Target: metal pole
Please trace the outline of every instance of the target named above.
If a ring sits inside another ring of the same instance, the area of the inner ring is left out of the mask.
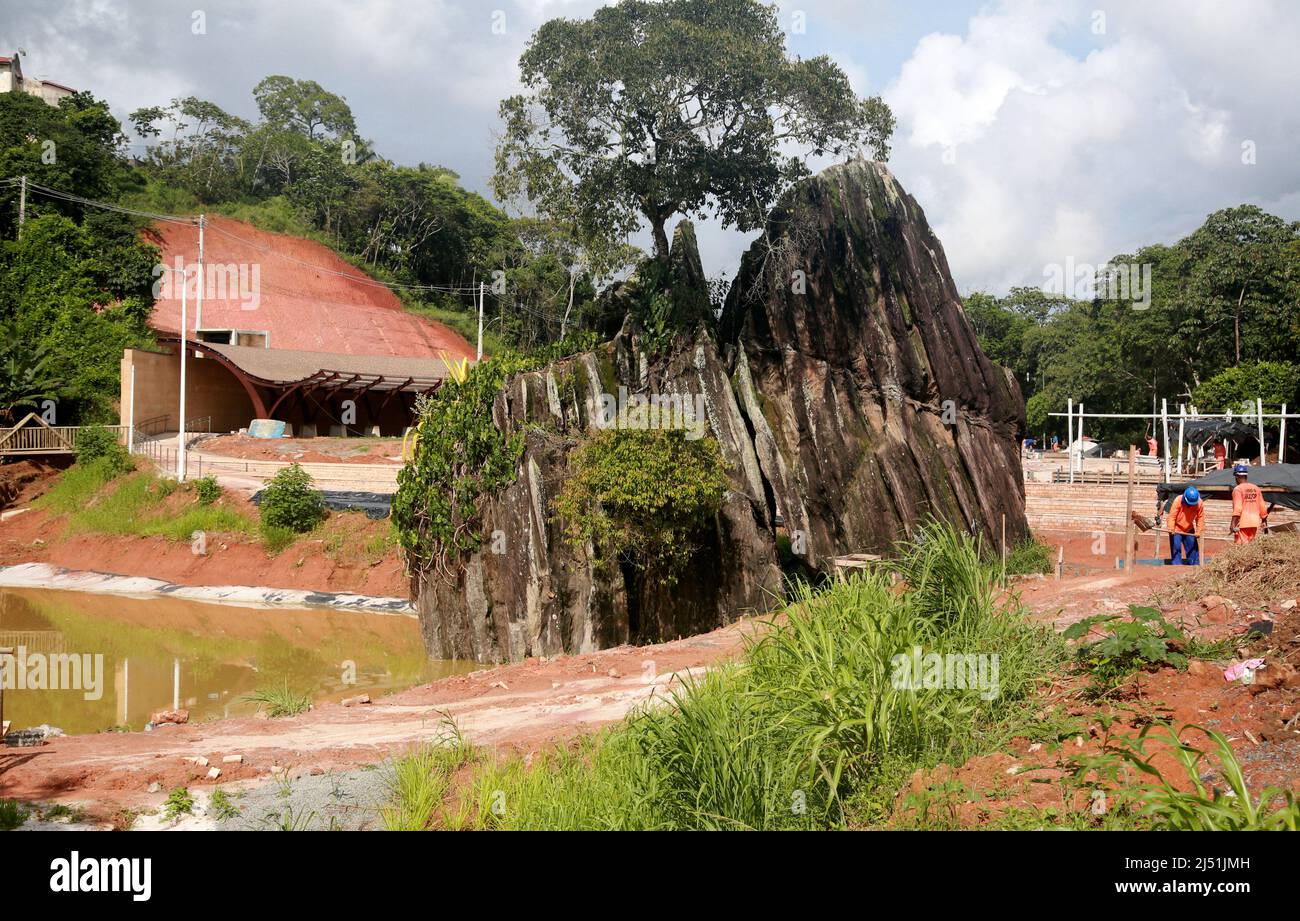
[[[199,215],[198,262],[198,277],[195,331],[196,339],[200,339],[199,332],[203,327],[203,320],[202,316],[205,272],[204,267],[204,240],[205,214]]]
[[[1164,482],[1168,484],[1170,477],[1170,454],[1168,440],[1168,416],[1167,399],[1161,398],[1161,423],[1162,427],[1161,438],[1163,458]]]
[[[1259,446],[1259,460],[1260,466],[1266,465],[1266,454],[1264,436],[1264,428],[1262,408],[1262,400],[1257,395],[1256,402],[1256,407],[1257,423]]]
[[[1079,423],[1078,427],[1079,435],[1079,483],[1083,483],[1083,403],[1079,402]]]
[[[1280,433],[1278,449],[1278,464],[1285,463],[1286,437],[1286,426],[1287,406],[1284,402],[1282,406],[1280,416]]]
[[[20,176],[20,192],[19,213],[17,237],[21,239],[23,229],[25,222],[26,202],[27,180],[27,175]]]
[[[1072,448],[1074,437],[1073,399],[1067,399],[1067,440],[1066,444],[1067,454],[1067,460],[1069,467],[1069,482],[1073,484],[1074,470]]]
[[[1125,520],[1125,574],[1131,574],[1133,565],[1135,544],[1135,527],[1132,516],[1133,510],[1137,449],[1135,445],[1130,445]]]
[[[479,288],[478,332],[477,340],[476,361],[481,361],[483,353],[483,335],[484,313],[484,284],[480,281]]]
[[[182,307],[180,349],[180,381],[178,449],[177,458],[177,478],[179,482],[185,482],[185,442],[186,402],[187,332],[188,328],[187,317],[187,282],[186,271],[181,272],[182,290]]]

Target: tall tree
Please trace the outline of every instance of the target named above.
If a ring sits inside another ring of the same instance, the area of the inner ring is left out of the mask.
[[[825,55],[805,60],[788,56],[775,8],[752,0],[625,0],[596,11],[589,20],[553,19],[537,29],[519,63],[526,92],[504,100],[499,110],[506,127],[497,151],[498,189],[520,188],[534,202],[573,195],[584,235],[626,235],[644,218],[650,224],[657,258],[666,260],[669,246],[666,224],[676,214],[719,217],[725,225],[749,231],[760,226],[774,200],[788,184],[807,174],[809,155],[845,155],[869,147],[877,158],[886,158],[895,120],[882,99],[855,96],[843,71]]]

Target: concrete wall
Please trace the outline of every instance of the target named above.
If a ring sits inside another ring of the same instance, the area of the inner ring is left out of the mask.
[[[135,371],[135,421],[137,425],[155,416],[168,415],[166,430],[174,431],[178,428],[180,369],[179,357],[173,350],[165,354],[132,349],[124,351],[121,367],[121,423],[126,424],[130,417],[132,367]],[[243,387],[229,371],[210,358],[195,359],[191,356],[187,364],[187,419],[194,420],[211,415],[213,432],[227,432],[246,427],[254,417],[253,405]]]

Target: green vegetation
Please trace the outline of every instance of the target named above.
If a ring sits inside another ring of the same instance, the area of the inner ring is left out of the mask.
[[[277,472],[266,485],[260,496],[260,521],[264,533],[268,532],[278,538],[284,531],[300,534],[313,530],[326,517],[326,507],[322,494],[312,488],[313,479],[299,464],[294,463]]]
[[[218,788],[212,792],[209,802],[209,806],[213,814],[218,821],[226,821],[239,816],[240,812],[223,788]]]
[[[10,419],[48,399],[54,400],[59,424],[115,420],[120,362],[124,347],[146,347],[153,341],[145,323],[152,300],[153,269],[158,251],[138,238],[141,222],[118,214],[84,210],[75,203],[48,199],[33,188],[37,184],[101,199],[115,199],[133,185],[133,171],[119,152],[120,127],[105,104],[82,92],[62,100],[56,108],[27,93],[0,93],[0,159],[5,177],[28,176],[27,219],[20,239],[17,234],[17,184],[0,185],[0,373],[0,414]]]
[[[1124,291],[1102,272],[1096,289],[1105,296],[1086,302],[1031,288],[1014,288],[1003,298],[976,291],[964,299],[967,313],[988,355],[1014,372],[1027,399],[1028,434],[1065,433],[1059,420],[1049,420],[1047,412],[1063,410],[1069,397],[1097,412],[1130,412],[1151,406],[1152,398],[1187,402],[1204,411],[1240,411],[1243,401],[1260,397],[1270,411],[1300,402],[1300,377],[1293,362],[1281,360],[1300,351],[1300,222],[1288,222],[1248,204],[1211,213],[1200,228],[1172,245],[1154,244],[1110,259],[1111,266],[1150,266],[1149,304],[1133,290]],[[1089,431],[1096,438],[1121,441],[1142,437],[1143,425],[1121,420],[1096,420]]]
[[[998,604],[999,587],[978,546],[950,528],[934,526],[922,542],[904,546],[896,569],[908,587],[896,591],[886,574],[834,584],[819,594],[806,589],[746,652],[744,658],[674,692],[671,705],[646,708],[604,734],[534,758],[530,767],[515,757],[483,761],[459,794],[473,796],[477,828],[834,828],[883,823],[889,816],[896,787],[914,769],[993,750],[1030,719],[1029,695],[1064,656],[1064,646],[1051,631]],[[910,657],[917,648],[926,652],[997,655],[1000,662],[996,694],[976,689],[909,688],[898,682],[899,656]]]
[[[56,484],[33,504],[67,517],[67,533],[96,533],[117,535],[162,536],[175,541],[191,541],[195,532],[252,534],[256,530],[254,522],[246,515],[221,505],[201,505],[197,499],[186,505],[168,501],[178,488],[174,481],[143,471],[117,477],[107,460],[99,458],[87,464],[77,463],[62,474]]]
[[[869,147],[878,159],[886,159],[895,119],[881,98],[858,99],[842,69],[825,55],[806,59],[788,56],[776,9],[752,0],[670,0],[654,4],[622,0],[583,20],[556,18],[539,27],[519,61],[525,93],[504,100],[499,110],[506,128],[497,150],[497,193],[505,201],[522,193],[543,213],[576,227],[583,241],[621,238],[647,220],[651,228],[659,261],[668,256],[667,221],[676,214],[716,214],[725,223],[746,231],[762,226],[768,208],[783,189],[808,172],[803,158],[788,155],[783,142],[838,155]]]
[[[1017,575],[1044,574],[1053,571],[1054,548],[1028,537],[1010,549],[1007,555],[1005,569],[1006,575],[1012,576]]]
[[[260,707],[264,707],[269,717],[274,718],[299,715],[308,711],[312,705],[311,696],[291,689],[287,681],[277,687],[259,689],[240,699],[259,704]]]
[[[590,542],[614,556],[625,556],[647,574],[671,583],[695,550],[697,534],[721,509],[727,474],[716,441],[710,437],[692,440],[681,430],[607,430],[598,432],[570,454],[569,476],[552,507],[563,523],[565,536],[576,547]]]
[[[14,800],[0,799],[0,831],[11,831],[20,827],[26,820],[28,816],[28,809],[21,803]]]
[[[392,501],[392,518],[400,545],[415,570],[444,569],[462,554],[474,552],[483,541],[479,530],[480,498],[511,482],[523,447],[523,433],[504,434],[492,423],[492,404],[508,375],[532,366],[533,362],[507,354],[474,366],[463,383],[449,380],[431,397],[418,403],[417,441],[413,459],[398,473],[399,488]]]
[[[120,444],[115,434],[100,425],[90,425],[79,432],[76,448],[76,463],[85,465],[100,464],[105,472],[114,475],[134,470],[134,464],[129,453],[124,445]]]
[[[467,827],[469,815],[469,801],[461,802],[457,810],[445,809],[444,802],[457,772],[476,758],[476,754],[449,719],[444,719],[433,739],[394,759],[389,765],[386,780],[389,801],[380,809],[381,821],[387,831],[418,831],[434,827],[436,818],[442,828],[456,829]]]
[[[1193,402],[1200,410],[1210,412],[1234,412],[1255,413],[1257,397],[1267,408],[1284,404],[1295,405],[1300,392],[1300,365],[1287,361],[1250,361],[1224,370],[1195,388],[1192,395]]]
[[[208,476],[194,480],[191,484],[200,505],[209,506],[216,502],[223,495],[223,490],[214,477]]]
[[[172,789],[163,805],[163,815],[168,821],[177,819],[181,816],[192,814],[195,804],[194,796],[184,787]]]
[[[1133,673],[1166,665],[1185,669],[1190,658],[1211,659],[1230,654],[1233,645],[1227,641],[1211,644],[1187,636],[1164,618],[1159,610],[1130,604],[1127,618],[1113,614],[1088,617],[1070,626],[1062,635],[1067,640],[1084,639],[1097,627],[1105,627],[1102,639],[1081,644],[1076,651],[1077,664],[1093,678],[1095,689],[1102,692],[1113,690]]]
[[[1128,795],[1142,814],[1152,820],[1156,829],[1179,831],[1205,831],[1300,830],[1300,803],[1292,791],[1270,787],[1255,797],[1248,788],[1241,767],[1228,740],[1219,732],[1196,725],[1184,726],[1184,734],[1191,730],[1202,733],[1212,744],[1212,752],[1191,745],[1167,723],[1157,723],[1144,727],[1137,736],[1118,739],[1106,753],[1081,765],[1081,773],[1094,772],[1103,779],[1121,779],[1121,768],[1128,767],[1155,781],[1155,785]],[[1168,779],[1153,762],[1157,754],[1173,751],[1182,773],[1177,784]],[[1206,784],[1217,777],[1227,784],[1227,791]],[[1148,743],[1155,739],[1161,743],[1148,752]]]

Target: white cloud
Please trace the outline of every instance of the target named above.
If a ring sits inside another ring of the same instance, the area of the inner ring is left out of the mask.
[[[1084,3],[1050,7],[1010,0],[971,18],[965,35],[925,35],[884,93],[899,119],[892,167],[904,185],[914,190],[943,243],[959,287],[1001,290],[1015,284],[1042,284],[1044,265],[1070,260],[1095,264],[1149,242],[1169,242],[1195,228],[1209,212],[1249,201],[1276,208],[1287,218],[1300,217],[1294,191],[1300,184],[1300,161],[1288,147],[1300,134],[1300,107],[1295,106],[1300,17],[1284,3],[1222,4],[1146,3],[1108,12],[1105,35],[1091,35],[1091,11]],[[1256,166],[1241,163],[1241,140],[1255,138],[1261,155]]]

